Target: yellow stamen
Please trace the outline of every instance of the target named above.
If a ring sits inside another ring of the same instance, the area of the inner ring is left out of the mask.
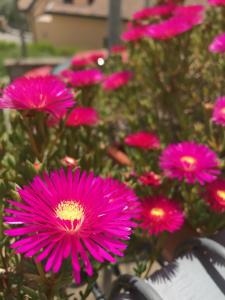
[[[221,199],[223,201],[225,201],[225,190],[219,190],[218,189],[217,194]]]
[[[55,210],[56,216],[60,219],[64,221],[69,221],[73,222],[75,220],[80,221],[84,216],[84,211],[81,205],[74,201],[64,201],[60,202]]]
[[[150,214],[155,217],[163,217],[165,214],[164,210],[160,208],[153,208],[152,210],[151,208]]]
[[[192,166],[196,164],[196,159],[194,157],[190,156],[185,156],[181,157],[181,162],[187,163],[188,164]]]
[[[223,114],[221,115],[225,115],[225,107],[220,110],[220,112]]]

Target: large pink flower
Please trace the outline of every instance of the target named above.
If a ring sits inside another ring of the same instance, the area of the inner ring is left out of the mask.
[[[134,13],[133,15],[133,19],[135,20],[146,19],[153,17],[162,16],[166,16],[170,14],[171,14],[175,7],[175,5],[171,4],[164,4],[164,5],[149,7],[143,9]]]
[[[215,104],[214,105],[213,116],[212,118],[213,122],[214,122],[219,125],[225,126],[225,96],[217,99]]]
[[[124,141],[127,145],[140,148],[147,149],[158,149],[160,146],[160,142],[158,137],[154,134],[150,132],[145,131],[141,131],[129,135],[126,137]]]
[[[0,109],[8,108],[20,110],[33,110],[45,112],[52,114],[57,117],[58,117],[64,114],[68,108],[72,107],[74,104],[73,96],[66,86],[61,80],[54,76],[50,75],[48,76],[29,78],[23,77],[19,78],[12,82],[9,86],[5,88],[2,98],[0,98]]]
[[[220,213],[225,212],[225,180],[223,179],[219,179],[211,183],[206,186],[205,199],[209,204],[212,209],[213,210]]]
[[[184,222],[184,215],[182,211],[177,203],[163,196],[158,196],[154,197],[148,197],[143,200],[142,204],[141,217],[140,216],[141,222],[140,227],[152,234],[156,235],[162,232],[174,232],[180,229]]]
[[[132,26],[126,31],[122,33],[121,37],[122,41],[129,42],[134,42],[139,40],[145,37],[146,32],[146,28],[147,30],[148,26],[141,25],[138,25],[136,26]]]
[[[193,183],[197,181],[201,184],[215,180],[217,176],[220,172],[218,169],[219,165],[219,161],[217,155],[211,150],[207,146],[193,142],[181,142],[181,143],[169,145],[163,152],[160,158],[160,166],[162,170],[164,170],[165,175],[170,178],[176,178],[180,180],[186,179],[187,183]]]
[[[103,78],[103,75],[101,71],[97,69],[88,69],[86,70],[74,71],[68,70],[64,70],[61,74],[65,79],[66,83],[67,82],[74,87],[81,87],[86,86],[95,85],[101,82]]]
[[[225,6],[225,0],[208,0],[208,2],[210,5],[217,6]]]
[[[138,203],[135,194],[126,186],[112,179],[103,179],[99,177],[94,177],[93,173],[88,174],[82,173],[78,170],[73,173],[69,170],[67,174],[62,170],[53,172],[49,175],[45,174],[43,180],[38,176],[34,179],[32,183],[18,190],[18,191],[23,202],[9,201],[13,208],[5,209],[11,215],[5,217],[5,221],[9,224],[17,224],[15,228],[4,231],[9,236],[17,237],[18,241],[15,242],[10,246],[15,249],[17,253],[22,253],[28,257],[35,257],[36,261],[40,261],[45,260],[45,270],[48,271],[58,272],[64,259],[71,257],[74,276],[76,281],[80,282],[80,272],[83,268],[90,277],[93,273],[91,257],[100,262],[108,261],[112,263],[116,261],[114,255],[123,256],[123,251],[127,246],[123,241],[129,239],[132,229],[136,225],[132,219],[138,215]]]
[[[103,89],[108,91],[110,90],[114,90],[119,88],[127,84],[133,77],[133,73],[130,71],[119,71],[121,72],[116,72],[109,75],[105,77],[105,78],[103,81]]]
[[[66,125],[69,126],[78,126],[85,125],[90,126],[94,125],[98,123],[99,119],[98,115],[95,109],[91,107],[76,107],[69,115],[66,121]]]
[[[163,40],[169,39],[177,36],[187,31],[191,30],[194,26],[199,24],[202,22],[203,18],[201,14],[194,14],[192,15],[176,15],[167,20],[161,22],[157,24],[149,25],[145,31],[145,35],[154,39]]]
[[[225,33],[223,33],[215,37],[211,44],[209,46],[209,50],[210,52],[219,53],[224,53],[225,51]]]
[[[78,53],[75,55],[74,56],[71,61],[72,66],[77,67],[84,67],[88,65],[95,64],[97,64],[100,59],[104,59],[103,60],[107,59],[108,55],[108,51],[104,49],[99,49],[101,50],[95,50]]]

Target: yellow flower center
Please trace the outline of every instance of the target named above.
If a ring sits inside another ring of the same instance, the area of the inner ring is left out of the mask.
[[[60,219],[64,221],[69,221],[73,222],[75,220],[80,221],[84,216],[84,211],[81,205],[74,201],[64,201],[60,202],[55,210],[56,216]]]
[[[219,190],[218,189],[217,194],[221,199],[221,200],[225,202],[225,190]]]
[[[184,167],[184,168],[186,171],[190,171],[193,170],[194,166],[195,167],[197,161],[194,157],[190,156],[184,156],[180,158],[181,162],[185,164]]]
[[[220,111],[222,115],[225,115],[225,107],[220,110]]]
[[[150,212],[151,216],[158,217],[163,217],[165,214],[164,210],[160,208],[152,208]]]

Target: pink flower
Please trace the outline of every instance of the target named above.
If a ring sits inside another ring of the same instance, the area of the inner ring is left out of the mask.
[[[64,70],[61,74],[65,79],[68,83],[74,87],[79,87],[86,86],[95,85],[101,82],[103,78],[103,76],[102,72],[97,69],[87,69],[89,70],[72,71],[68,70]]]
[[[225,96],[217,99],[215,104],[214,105],[213,116],[212,118],[213,122],[214,122],[219,125],[225,126]]]
[[[201,23],[203,19],[202,15],[194,14],[192,15],[180,15],[174,16],[167,20],[161,22],[157,24],[149,25],[145,31],[146,36],[151,38],[160,40],[164,40],[172,38],[192,29],[195,25],[197,25]]]
[[[97,113],[95,109],[91,107],[76,107],[69,115],[66,121],[66,125],[69,126],[74,126],[74,127],[83,125],[92,126],[97,124],[99,120],[98,114]]]
[[[146,29],[149,27],[145,25],[140,25],[133,27],[133,26],[126,31],[122,33],[121,37],[122,41],[128,42],[132,42],[137,41],[145,37],[146,31]]]
[[[44,67],[39,67],[32,69],[28,71],[23,75],[26,77],[37,77],[50,75],[51,71],[52,71],[52,67],[50,66],[42,66]]]
[[[219,53],[224,53],[225,51],[225,33],[223,33],[215,37],[211,44],[209,46],[209,50],[210,52]]]
[[[104,49],[100,49],[102,50],[96,50],[88,51],[76,54],[72,59],[71,64],[75,67],[84,67],[93,64],[97,64],[100,58],[104,60],[107,59],[108,55],[108,51]]]
[[[23,110],[33,110],[50,113],[56,117],[58,117],[64,114],[68,108],[72,107],[74,104],[73,96],[66,86],[61,80],[54,76],[50,75],[47,76],[30,78],[22,77],[17,79],[10,84],[4,91],[2,98],[0,98],[0,109],[8,108],[12,109]]]
[[[157,235],[162,232],[166,231],[171,233],[176,231],[180,229],[184,222],[184,215],[182,211],[177,203],[163,196],[156,196],[154,197],[150,197],[143,199],[142,205],[141,218],[140,216],[141,222],[140,227],[147,231],[151,234]]]
[[[152,18],[150,17],[166,16],[172,13],[175,7],[175,5],[171,4],[164,4],[164,5],[148,7],[136,12],[133,14],[133,18],[134,20],[147,19]]]
[[[218,179],[213,182],[209,184],[206,186],[205,199],[209,204],[212,209],[213,210],[219,213],[225,212],[225,180],[223,179]]]
[[[193,183],[197,181],[201,184],[215,180],[217,176],[220,172],[218,169],[219,165],[219,161],[217,155],[211,150],[207,146],[193,142],[181,142],[181,143],[169,145],[163,152],[160,158],[160,166],[162,170],[164,170],[165,175],[170,178],[176,178],[179,180],[185,179],[189,183]]]
[[[142,131],[128,135],[125,139],[125,143],[130,146],[141,148],[148,150],[153,149],[158,149],[160,146],[160,142],[158,137],[154,134],[150,132]]]
[[[4,210],[10,215],[5,217],[5,221],[9,224],[18,224],[14,228],[6,230],[5,234],[15,237],[19,239],[10,246],[18,253],[22,253],[27,257],[35,257],[35,260],[39,262],[45,259],[45,271],[47,272],[51,270],[55,273],[59,271],[63,261],[70,256],[71,258],[74,277],[77,282],[80,282],[80,277],[81,267],[90,277],[93,273],[91,258],[93,258],[97,261],[102,262],[108,261],[113,263],[117,260],[113,255],[123,256],[123,252],[127,245],[123,242],[129,239],[132,232],[132,228],[136,226],[133,219],[138,214],[138,203],[135,194],[126,186],[112,179],[103,179],[99,177],[94,177],[93,173],[88,174],[84,172],[83,174],[78,170],[73,173],[70,169],[67,174],[62,170],[43,175],[43,179],[37,175],[32,183],[18,190],[22,201],[20,202],[8,200],[12,207]]]
[[[145,185],[153,186],[157,186],[161,185],[162,181],[162,179],[160,175],[156,174],[157,173],[150,171],[152,172],[147,172],[141,175],[138,180],[139,180],[139,182]]]
[[[176,7],[173,12],[174,15],[184,16],[197,15],[202,15],[202,14],[204,11],[204,6],[202,5],[192,5],[188,6],[176,6]]]
[[[123,63],[129,62],[128,61],[128,52],[125,46],[123,45],[115,45],[117,46],[113,46],[110,51],[111,51],[112,54],[116,55],[120,55]]]
[[[109,75],[104,78],[102,86],[103,86],[103,89],[108,91],[110,90],[114,90],[119,88],[127,84],[133,77],[133,73],[130,71],[119,71],[121,72],[116,72]]]
[[[225,6],[225,0],[208,0],[208,2],[210,5],[217,6]]]

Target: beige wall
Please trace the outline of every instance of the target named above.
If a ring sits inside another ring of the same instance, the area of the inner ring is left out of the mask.
[[[38,41],[45,41],[52,44],[56,46],[73,46],[79,49],[89,49],[100,48],[104,46],[104,40],[107,35],[107,20],[103,19],[92,19],[84,18],[73,16],[51,15],[42,15],[36,19],[35,25],[36,39]]]

